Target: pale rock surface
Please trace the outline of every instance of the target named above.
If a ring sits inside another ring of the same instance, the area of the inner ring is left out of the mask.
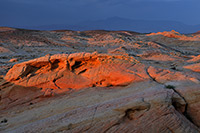
[[[125,132],[136,133],[200,133],[200,78],[199,63],[200,47],[198,38],[198,34],[184,35],[174,31],[168,32],[153,33],[149,35],[126,31],[51,31],[36,31],[17,29],[12,30],[4,28],[0,33],[0,46],[7,49],[4,53],[0,53],[0,74],[4,74],[0,77],[0,132],[7,133],[42,132],[57,132],[76,133],[81,132],[96,133],[111,133],[116,132],[121,133]],[[17,58],[19,62],[8,62],[12,58]]]

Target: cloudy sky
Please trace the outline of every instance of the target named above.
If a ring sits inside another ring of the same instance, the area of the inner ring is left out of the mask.
[[[200,0],[0,0],[0,26],[22,26],[39,25],[62,24],[72,24],[77,23],[81,21],[94,20],[104,19],[115,16],[120,17],[133,19],[138,20],[173,20],[182,22],[188,24],[200,24],[200,7]]]

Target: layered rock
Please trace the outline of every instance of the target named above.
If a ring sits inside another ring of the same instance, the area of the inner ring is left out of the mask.
[[[163,69],[152,66],[147,66],[133,58],[134,57],[115,55],[92,53],[77,53],[71,54],[50,55],[18,64],[11,68],[2,81],[1,104],[5,105],[1,109],[23,104],[35,103],[42,98],[70,92],[81,89],[83,94],[71,93],[77,96],[76,100],[70,96],[68,100],[74,99],[75,101],[66,106],[69,110],[59,115],[44,117],[40,116],[43,122],[36,121],[27,125],[11,130],[15,132],[49,132],[53,131],[78,132],[123,132],[121,131],[132,132],[142,131],[147,132],[166,132],[170,131],[177,132],[198,132],[199,130],[195,125],[199,126],[199,119],[200,113],[197,111],[199,103],[195,93],[198,93],[199,88],[198,79],[193,76],[189,76],[185,73],[173,71],[167,69]],[[179,87],[186,83],[191,85],[191,88],[197,88],[192,91],[187,87],[186,89]],[[98,88],[100,87],[107,87],[98,93],[98,89],[91,91],[86,88]],[[78,109],[75,105],[86,100]],[[43,128],[44,124],[54,128]],[[58,107],[59,112],[63,110],[59,105]],[[110,90],[107,95],[106,88]],[[89,98],[90,93],[92,93],[92,98]],[[94,102],[90,102],[87,100],[94,100]],[[45,107],[42,109],[48,111]],[[49,104],[49,108],[53,109]],[[104,94],[107,98],[104,99]],[[41,125],[36,127],[37,124]],[[52,125],[56,121],[58,122]]]
[[[137,82],[143,80],[148,77],[144,70],[144,65],[140,63],[132,57],[124,56],[115,56],[103,54],[78,53],[74,54],[66,55],[68,54],[48,56],[50,55],[33,60],[15,65],[6,75],[4,79],[15,84],[27,87],[37,86],[38,87],[44,86],[50,82],[56,83],[59,87],[54,86],[52,89],[57,89],[61,88],[66,89],[70,88],[77,89],[86,87],[97,86],[122,86],[127,84],[131,82]],[[139,66],[140,72],[135,71]],[[138,73],[141,74],[143,75],[138,75]]]
[[[6,105],[3,101],[10,101],[5,99],[11,99],[10,102],[17,101],[19,99],[23,99],[23,102],[34,99],[33,95],[30,95],[25,98],[20,98],[27,94],[25,93],[35,93],[31,90],[37,91],[36,92],[35,98],[38,97],[38,92],[42,96],[53,96],[53,95],[69,91],[73,89],[78,89],[98,86],[102,87],[115,86],[125,86],[131,83],[143,81],[149,78],[145,70],[145,65],[141,64],[135,59],[133,57],[101,54],[93,53],[94,54],[86,53],[78,53],[67,55],[68,54],[50,56],[50,55],[15,65],[6,75],[4,79],[6,80],[4,84],[15,84],[9,89],[5,89],[2,96],[2,102]],[[16,86],[22,86],[18,89],[16,89]],[[28,89],[21,89],[26,88]]]
[[[165,31],[162,36],[154,35],[149,36],[122,31],[115,32],[105,31],[83,32],[69,31],[37,32],[41,35],[46,36],[52,43],[47,47],[32,47],[33,45],[20,49],[32,50],[34,54],[38,54],[34,50],[46,51],[61,52],[55,50],[55,48],[65,50],[70,54],[60,54],[48,55],[24,62],[22,62],[22,56],[13,57],[13,56],[2,58],[3,61],[14,65],[5,76],[0,76],[0,132],[99,132],[101,133],[110,132],[188,132],[195,133],[200,132],[200,114],[199,109],[200,105],[199,98],[200,83],[199,64],[199,47],[198,42],[190,41],[185,41],[170,35],[164,35],[169,33]],[[172,31],[175,36],[182,37],[193,37],[190,35],[182,35]],[[22,31],[9,31],[5,33],[13,36],[15,32],[23,32]],[[19,62],[11,62],[5,59],[17,58]],[[26,35],[36,34],[36,32],[25,31]],[[30,40],[33,41],[35,36],[31,36]],[[100,53],[96,52],[92,53],[89,51],[99,51]],[[4,34],[3,38],[8,37]],[[49,43],[42,42],[46,45]],[[18,50],[13,48],[13,51]]]
[[[102,89],[98,87],[93,89],[86,89],[79,92],[75,92],[59,99],[55,99],[48,102],[48,104],[44,103],[37,105],[30,105],[24,108],[25,112],[20,110],[14,114],[10,114],[7,117],[9,124],[4,126],[4,131],[7,132],[101,132],[165,132],[188,132],[195,133],[200,131],[185,115],[187,103],[180,95],[171,89],[165,89],[165,87],[154,82],[140,82],[142,83],[137,83],[124,87],[119,87],[107,89]],[[23,116],[27,119],[21,119],[20,123],[16,124],[15,121]],[[194,118],[198,120],[198,117]]]
[[[168,31],[170,32],[166,31],[162,32],[154,33],[147,34],[147,36],[162,35],[166,37],[180,39],[178,40],[191,41],[200,41],[200,37],[198,33],[194,34],[190,36],[188,36],[181,34],[180,33],[173,30],[172,31]]]

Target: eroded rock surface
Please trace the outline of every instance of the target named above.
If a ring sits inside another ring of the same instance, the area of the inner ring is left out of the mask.
[[[182,35],[176,31],[155,33],[148,35],[125,31],[86,31],[82,32],[70,31],[33,31],[14,29],[13,30],[4,28],[1,32],[1,37],[2,47],[9,50],[5,51],[9,56],[2,53],[0,56],[2,61],[1,70],[3,75],[6,71],[8,74],[0,76],[0,131],[5,132],[91,132],[98,132],[103,133],[110,132],[159,132],[196,133],[200,132],[200,74],[199,66],[200,54],[197,34],[191,35]],[[16,36],[23,34],[27,36],[21,36],[20,42],[17,42]],[[13,58],[17,58],[18,62],[14,62],[8,61]],[[32,56],[28,56],[27,50],[32,51]],[[23,56],[18,54],[21,50]],[[10,36],[10,40],[5,39]]]

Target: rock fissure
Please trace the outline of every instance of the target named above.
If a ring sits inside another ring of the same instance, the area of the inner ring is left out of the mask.
[[[176,87],[172,87],[168,88],[166,86],[164,83],[159,82],[153,77],[152,77],[148,71],[149,67],[146,69],[146,71],[147,75],[151,78],[150,79],[154,81],[159,84],[164,85],[165,85],[165,86],[167,89],[171,89],[175,92],[174,93],[178,94],[178,96],[179,96],[184,100],[185,104],[184,112],[181,113],[187,118],[185,119],[188,119],[192,124],[196,125],[195,124],[192,120],[188,113],[187,112],[188,104],[186,100],[175,88]],[[180,104],[176,102],[178,101],[173,101],[173,98],[172,100],[172,104],[175,108],[176,109],[180,108],[177,106],[180,106],[176,104]],[[164,73],[163,75],[165,75]]]
[[[174,93],[178,94],[184,100],[185,103],[185,109],[184,109],[184,112],[182,113],[192,124],[196,125],[198,127],[192,120],[189,114],[188,114],[187,110],[188,110],[188,104],[186,100],[176,89],[172,87],[172,88],[170,88],[171,89],[174,91]],[[174,105],[172,100],[172,104],[175,108],[178,108],[176,107],[176,103]],[[174,102],[176,102],[175,100]],[[169,89],[169,88],[168,88]]]
[[[99,105],[98,104],[95,108],[92,118],[90,126],[91,128],[93,125],[94,119]]]
[[[90,126],[86,129],[83,131],[85,132],[92,128],[93,127],[93,123],[95,118],[96,112],[98,108],[99,105],[97,105],[94,110],[94,112],[92,116]]]
[[[56,84],[56,79],[54,79],[53,82],[56,87],[61,90],[63,89]]]
[[[74,72],[75,70],[76,69],[82,66],[82,64],[83,66],[82,61],[75,61],[74,65],[71,66],[71,71]]]
[[[89,69],[85,69],[81,71],[77,74],[79,75],[87,71]]]
[[[184,54],[182,51],[175,49],[160,43],[155,41],[152,42],[155,43],[167,49],[169,49],[176,52],[183,54]]]
[[[158,82],[155,78],[151,76],[148,70],[149,70],[149,66],[147,69],[146,67],[146,72],[150,79],[155,82],[159,84],[160,84],[164,85],[162,83]]]

